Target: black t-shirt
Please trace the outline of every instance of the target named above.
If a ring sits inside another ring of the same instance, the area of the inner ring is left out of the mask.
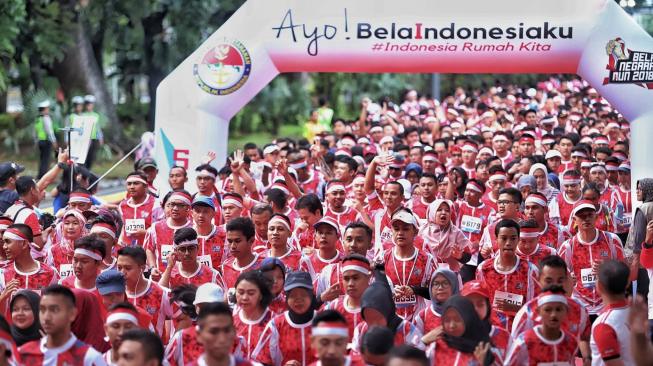
[[[4,214],[8,208],[14,204],[19,198],[19,196],[15,190],[3,189],[1,190],[0,191],[0,214]]]

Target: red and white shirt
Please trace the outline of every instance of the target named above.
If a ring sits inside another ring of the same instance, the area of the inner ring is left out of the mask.
[[[442,339],[439,339],[430,345],[427,351],[427,355],[431,361],[432,366],[446,365],[449,366],[460,366],[479,365],[473,353],[465,353],[451,347]],[[489,350],[494,354],[494,362],[490,365],[503,365],[501,354],[493,347]]]
[[[286,253],[278,257],[277,257],[286,267],[286,273],[291,272],[300,271],[300,264],[303,257],[302,252],[288,245]],[[273,257],[270,249],[266,252],[266,257]]]
[[[325,305],[325,309],[329,309],[337,311],[344,316],[347,321],[348,326],[349,330],[349,340],[351,343],[355,329],[359,324],[363,322],[361,312],[361,307],[352,308],[348,305],[349,295],[341,295],[336,299],[330,302]]]
[[[595,238],[590,242],[583,242],[578,234],[564,243],[561,247],[559,254],[566,262],[570,272],[575,276],[576,280],[573,296],[576,300],[580,301],[590,314],[595,314],[599,313],[603,306],[602,300],[596,288],[597,274],[593,269],[594,265],[608,259],[624,260],[623,250],[620,239],[614,234],[598,230],[596,230]]]
[[[143,246],[145,250],[149,250],[154,254],[157,265],[160,271],[163,272],[167,264],[167,257],[169,253],[173,251],[174,235],[177,230],[184,227],[190,227],[192,223],[189,219],[184,225],[178,226],[174,226],[170,225],[169,220],[163,220],[158,222],[157,222],[147,229]]]
[[[336,254],[333,258],[327,259],[320,257],[320,250],[316,250],[308,256],[302,256],[300,263],[300,271],[304,271],[309,273],[314,281],[319,273],[328,265],[341,261],[344,256],[340,251],[336,250]]]
[[[169,288],[173,289],[181,285],[188,284],[192,284],[199,287],[202,284],[211,282],[216,284],[224,290],[224,281],[221,274],[217,270],[200,263],[197,269],[193,274],[185,275],[181,272],[181,264],[177,263],[171,271],[169,282]]]
[[[311,347],[311,321],[304,324],[296,324],[289,318],[288,311],[276,316],[267,324],[260,337],[260,340],[252,354],[252,359],[266,365],[282,366],[292,360],[298,361],[301,366],[307,366],[316,360],[315,351]]]
[[[15,224],[26,224],[31,228],[32,232],[35,237],[41,235],[42,230],[39,222],[38,217],[33,207],[22,200],[18,200],[11,206],[5,211],[4,216],[11,218]]]
[[[214,225],[210,233],[206,236],[202,236],[198,234],[198,240],[199,248],[198,257],[201,263],[209,266],[214,269],[219,269],[223,262],[228,257],[228,247],[225,245],[226,233],[224,226],[216,226]]]
[[[538,271],[536,267],[531,263],[517,258],[514,267],[507,271],[502,271],[498,269],[498,262],[501,257],[498,256],[485,260],[478,266],[476,274],[476,279],[486,284],[491,295],[490,302],[501,324],[504,328],[509,329],[515,313],[508,313],[497,310],[497,300],[504,300],[516,305],[521,306],[536,296],[539,290],[539,286],[537,281]]]
[[[330,217],[336,220],[339,224],[341,233],[345,231],[346,226],[350,223],[357,221],[361,219],[360,213],[355,209],[351,207],[344,206],[344,211],[340,213],[335,212],[330,207],[325,207],[325,211],[324,216],[326,217]]]
[[[625,301],[621,303],[611,304],[605,307],[594,322],[592,326],[590,345],[592,356],[592,366],[605,365],[605,361],[620,358],[624,365],[630,365],[634,364],[631,354],[630,331],[628,324],[629,305]]]
[[[589,320],[589,314],[582,304],[572,298],[567,297],[567,315],[565,320],[562,324],[562,329],[568,332],[578,339],[589,339],[591,323]],[[541,319],[538,314],[537,309],[537,297],[523,306],[516,315],[512,325],[511,334],[513,338],[541,323]]]
[[[241,310],[237,310],[233,318],[236,334],[244,340],[244,356],[249,359],[258,343],[265,328],[272,318],[277,315],[268,309],[265,310],[259,319],[253,320],[249,320],[245,318]]]
[[[235,258],[231,258],[224,262],[221,270],[225,286],[228,290],[229,294],[235,294],[235,284],[237,279],[241,273],[257,269],[264,258],[264,257],[254,253],[254,259],[250,263],[243,267],[239,266]]]
[[[119,211],[124,224],[120,238],[120,244],[124,246],[133,245],[143,245],[144,239],[146,237],[134,233],[139,230],[147,230],[152,224],[152,212],[154,207],[155,201],[154,197],[148,194],[145,200],[139,204],[135,204],[131,198],[123,199],[119,205]]]
[[[561,226],[566,227],[570,226],[571,213],[575,204],[579,201],[582,197],[575,201],[569,200],[564,192],[560,192],[557,197],[557,201],[559,209],[560,220]]]
[[[433,257],[427,252],[414,248],[414,254],[409,258],[398,258],[394,249],[387,249],[384,254],[385,271],[393,286],[413,286],[426,287],[431,279],[432,274],[437,267]],[[394,295],[394,299],[397,310],[397,314],[406,320],[411,321],[416,313],[420,310],[426,307],[425,299],[414,294],[408,297],[404,296]]]
[[[159,336],[163,335],[165,321],[172,318],[173,313],[168,291],[158,285],[150,280],[147,280],[147,286],[141,293],[133,294],[127,293],[128,301],[134,305],[143,309],[152,317],[152,324]]]
[[[575,358],[578,351],[578,341],[573,335],[563,330],[559,339],[553,341],[544,338],[541,334],[540,325],[528,330],[517,337],[512,343],[505,359],[505,366],[528,366],[551,365],[575,365]]]
[[[442,321],[442,315],[437,312],[432,305],[419,311],[419,312],[415,317],[413,322],[422,334],[426,334],[437,327],[441,325]]]
[[[469,205],[465,200],[457,200],[458,214],[455,221],[455,225],[461,229],[465,235],[473,244],[478,245],[481,239],[484,229],[488,226],[490,219],[496,215],[495,209],[482,202],[480,206],[476,207]]]
[[[407,344],[418,348],[423,349],[424,347],[421,339],[423,335],[415,325],[407,320],[403,320],[399,325],[395,331],[394,344],[396,346]],[[354,349],[352,350],[360,355],[362,340],[369,327],[366,322],[362,322],[355,328],[352,343]]]
[[[424,201],[423,197],[419,196],[415,197],[408,202],[406,206],[421,220],[427,220],[427,210],[430,203]]]
[[[58,366],[62,365],[79,366],[104,366],[105,362],[102,355],[92,347],[78,339],[71,332],[71,338],[60,347],[52,348],[46,347],[47,337],[44,337],[39,340],[31,341],[25,344],[19,348],[19,352],[22,359],[22,365],[29,366]]]
[[[47,264],[36,261],[37,265],[37,269],[30,273],[22,272],[16,268],[15,263],[13,263],[2,269],[0,279],[0,290],[2,290],[6,287],[8,283],[14,279],[19,279],[18,289],[27,289],[32,290],[38,293],[44,288],[50,285],[55,284],[59,281],[59,275],[55,269]]]

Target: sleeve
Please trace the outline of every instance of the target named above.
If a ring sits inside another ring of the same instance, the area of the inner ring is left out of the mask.
[[[644,215],[641,210],[636,210],[635,215],[633,219],[632,229],[633,241],[633,249],[632,247],[634,253],[640,253],[642,250],[642,245],[645,239],[646,227],[647,223]]]
[[[216,284],[221,288],[222,288],[225,293],[226,293],[227,289],[226,288],[225,282],[222,276],[218,270],[212,269],[212,282]]]
[[[267,365],[281,366],[282,357],[279,346],[279,334],[274,323],[274,319],[272,319],[266,326],[261,335],[259,342],[252,353],[252,360]]]
[[[424,350],[425,346],[423,342],[421,342],[422,334],[418,328],[414,325],[408,321],[404,321],[403,325],[404,339],[404,343],[413,346],[422,350]]]
[[[84,357],[84,366],[107,366],[106,362],[102,356],[102,354],[97,351],[93,348],[89,347]]]
[[[528,350],[523,340],[523,337],[520,336],[511,344],[507,351],[504,363],[505,366],[511,366],[528,365]]]
[[[529,329],[532,325],[530,321],[528,311],[527,312],[528,306],[527,302],[516,314],[512,324],[511,337],[516,340],[519,334],[521,334],[525,329]]]
[[[154,254],[155,250],[156,232],[155,233],[154,225],[150,226],[146,231],[145,238],[144,237],[143,247],[145,250],[149,250],[153,252]]]
[[[643,267],[647,269],[653,269],[653,247],[647,248],[646,246],[642,246],[641,251],[640,262]]]
[[[592,337],[597,346],[600,355],[603,360],[607,361],[620,358],[620,345],[615,331],[609,324],[601,323],[595,326],[592,332]]]
[[[41,227],[37,217],[36,213],[32,212],[25,218],[25,224],[29,226],[32,230],[34,236],[38,236],[41,235]]]
[[[431,330],[425,330],[424,320],[422,319],[425,314],[424,315],[424,310],[422,310],[414,317],[413,322],[413,323],[418,330],[423,334],[429,331]]]
[[[179,331],[174,334],[172,338],[169,342],[165,349],[164,359],[168,364],[170,366],[182,366],[178,364],[179,354],[180,347],[179,347],[181,340],[181,331]]]

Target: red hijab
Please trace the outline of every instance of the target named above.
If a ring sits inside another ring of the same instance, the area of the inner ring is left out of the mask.
[[[71,329],[77,338],[96,349],[98,352],[103,353],[110,349],[109,343],[104,340],[105,335],[104,328],[104,323],[101,314],[98,310],[101,306],[96,296],[91,292],[86,290],[73,288],[76,300],[76,307],[78,312],[77,317],[72,324]]]

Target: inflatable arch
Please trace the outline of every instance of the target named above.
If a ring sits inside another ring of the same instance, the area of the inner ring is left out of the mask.
[[[536,0],[454,1],[432,0],[328,0],[248,0],[230,19],[187,58],[159,85],[156,103],[156,156],[160,171],[157,186],[167,187],[166,175],[172,165],[196,167],[209,149],[217,152],[217,163],[226,159],[229,120],[277,75],[284,72],[436,73],[562,73],[577,74],[586,80],[631,123],[633,182],[644,177],[653,177],[653,128],[653,40],[614,0]]]

